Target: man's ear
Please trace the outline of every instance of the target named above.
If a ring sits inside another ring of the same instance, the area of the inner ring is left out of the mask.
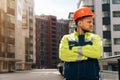
[[[78,21],[78,25],[81,25],[81,21]]]

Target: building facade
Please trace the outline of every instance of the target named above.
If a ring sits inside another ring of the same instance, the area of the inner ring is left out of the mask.
[[[36,16],[35,21],[36,19],[36,64],[33,66],[36,68],[47,68],[48,63],[47,65],[48,61],[47,63],[48,59],[47,56],[48,58],[47,53],[47,43],[49,42],[47,38],[48,38],[47,35],[48,37],[47,31],[48,33],[47,29],[48,25],[48,21],[47,17],[43,16],[45,17],[40,16]]]
[[[64,32],[68,32],[67,30],[69,29],[65,29],[65,27],[68,22],[66,21],[63,22],[63,20],[59,20],[59,22],[56,17],[57,16],[49,15],[39,15],[41,16],[36,16],[36,68],[56,68],[59,61],[58,55],[59,43],[60,40],[59,39],[63,36],[61,36],[58,34],[64,35]]]
[[[15,0],[12,0],[10,3],[10,0],[1,0],[0,5],[0,72],[8,71],[12,71],[15,70],[15,13],[16,11],[14,7],[15,7]]]
[[[34,15],[33,13],[31,18],[33,22],[30,22],[29,17],[29,12],[31,11],[33,12],[34,10],[30,10],[30,6],[33,9],[34,9],[34,4],[33,0],[1,0],[0,3],[0,72],[9,71],[22,70],[26,69],[30,69],[31,64],[36,61],[33,61],[35,60],[33,55],[35,53],[35,49],[31,48],[31,50],[33,50],[32,56],[30,55],[32,59],[34,59],[32,62],[27,63],[28,61],[26,59],[26,53],[30,53],[30,51],[29,48],[26,48],[26,44],[30,41],[29,34],[30,29],[28,24],[32,23],[32,27],[35,28],[34,25]],[[32,40],[34,43],[32,42],[34,45],[31,45],[34,47],[35,45],[35,41],[33,39],[35,36],[32,39]],[[35,31],[33,28],[33,33],[34,35]],[[29,66],[28,68],[28,64],[30,64]],[[28,50],[29,52],[27,52]]]
[[[73,18],[74,12],[70,12],[68,17],[69,23],[69,33],[75,32],[74,31],[76,27],[75,22],[74,24]]]
[[[61,40],[61,39],[64,35],[69,33],[69,20],[59,19],[58,21],[57,19],[57,24],[58,30],[59,34],[58,32],[59,38],[58,37],[59,40],[59,44]]]
[[[35,63],[35,49],[36,51],[35,46],[35,21],[34,6],[34,0],[17,0],[17,20],[16,24],[17,22],[16,26],[17,24],[16,29],[16,50],[15,48],[16,52],[16,57],[15,57],[17,61],[16,62],[16,70],[23,70],[30,69],[32,68],[32,64]]]
[[[96,18],[94,20],[95,26],[94,24],[94,29],[95,33],[99,34],[101,37],[103,41],[103,58],[108,58],[112,57],[111,58],[119,55],[120,53],[120,36],[117,34],[120,34],[120,21],[119,23],[120,15],[120,9],[117,7],[120,7],[120,0],[80,0],[78,6],[78,8],[82,6],[87,6],[91,8],[95,13],[96,14]],[[116,68],[117,70],[116,65],[117,65],[116,61],[112,60],[114,61],[108,61],[105,63],[103,63],[104,61],[102,63],[102,64],[106,70],[107,69],[114,70]]]

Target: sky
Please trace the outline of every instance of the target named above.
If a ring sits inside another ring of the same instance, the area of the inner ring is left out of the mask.
[[[34,0],[35,4],[35,14],[38,15],[44,14],[45,15],[52,15],[57,17],[57,19],[68,19],[69,12],[73,12],[77,9],[77,5],[79,0]]]

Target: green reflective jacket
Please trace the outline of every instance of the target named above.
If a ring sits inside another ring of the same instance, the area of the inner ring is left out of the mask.
[[[66,35],[65,34],[61,40],[59,47],[59,57],[62,61],[69,62],[74,62],[83,60],[87,60],[88,58],[92,58],[99,59],[102,55],[102,42],[99,36],[95,34],[87,32],[83,35],[85,35],[85,41],[92,41],[93,44],[91,45],[88,44],[83,46],[75,46],[74,44],[70,45],[73,46],[70,50],[69,46],[71,46],[67,43],[70,41],[73,41],[78,42],[78,35],[80,35],[76,32]]]

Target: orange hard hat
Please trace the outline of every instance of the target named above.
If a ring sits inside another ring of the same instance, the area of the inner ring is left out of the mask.
[[[81,18],[85,16],[91,16],[95,17],[95,15],[90,8],[86,7],[82,7],[80,8],[74,12],[74,21],[78,19],[79,18]]]

